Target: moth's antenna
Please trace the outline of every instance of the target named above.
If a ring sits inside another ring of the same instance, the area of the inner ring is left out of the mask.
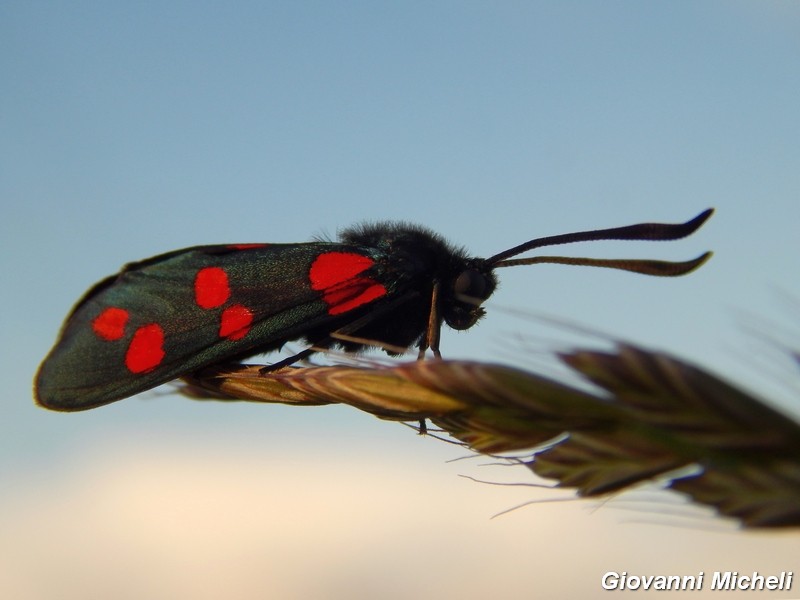
[[[620,259],[602,259],[575,257],[553,256],[542,256],[525,259],[512,259],[493,265],[497,267],[501,267],[534,264],[548,263],[610,268],[655,276],[677,276],[686,274],[696,269],[706,262],[714,253],[707,252],[694,259],[682,262],[654,260]]]
[[[508,260],[508,258],[536,248],[577,242],[607,240],[627,240],[660,241],[676,240],[690,235],[700,228],[715,210],[709,208],[687,222],[678,224],[654,223],[644,223],[622,227],[571,233],[535,239],[490,257],[487,261],[493,268],[532,264],[551,263],[611,268],[658,276],[675,276],[687,273],[702,265],[713,254],[709,251],[692,260],[683,262],[625,259],[601,259],[555,256],[543,256]]]

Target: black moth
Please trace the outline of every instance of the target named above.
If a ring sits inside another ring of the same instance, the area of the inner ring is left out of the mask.
[[[509,257],[543,246],[598,240],[675,240],[694,233],[714,212],[710,208],[684,224],[651,223],[538,238],[487,258],[473,258],[429,230],[400,222],[358,226],[344,231],[339,241],[292,244],[248,244],[201,246],[171,252],[129,265],[91,288],[70,313],[57,341],[35,376],[35,398],[42,407],[66,411],[84,410],[122,399],[208,366],[235,362],[249,356],[279,348],[289,340],[306,339],[310,348],[271,367],[285,366],[311,354],[315,349],[338,346],[350,351],[378,345],[395,354],[416,345],[421,357],[428,348],[438,357],[441,323],[459,331],[470,328],[485,314],[481,305],[496,289],[495,268],[550,262],[554,263],[605,267],[658,276],[675,276],[690,272],[708,259],[710,252],[686,262],[617,259],[611,260],[549,256],[515,259]]]

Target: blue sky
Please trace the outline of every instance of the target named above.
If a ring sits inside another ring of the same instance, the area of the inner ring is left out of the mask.
[[[441,460],[441,454],[397,425],[381,423],[347,409],[296,410],[265,406],[196,404],[161,390],[85,414],[50,414],[31,405],[30,382],[69,308],[88,286],[127,262],[185,246],[210,243],[302,241],[365,220],[402,219],[424,224],[483,257],[537,236],[647,221],[684,221],[710,205],[719,212],[696,236],[673,244],[597,243],[574,249],[575,254],[688,259],[710,248],[716,255],[702,270],[685,279],[659,280],[620,273],[552,266],[506,268],[485,320],[471,332],[444,334],[444,356],[531,363],[567,334],[511,311],[556,317],[690,357],[785,402],[793,373],[747,327],[775,337],[798,331],[797,255],[800,248],[800,5],[788,2],[338,2],[236,2],[10,2],[0,10],[0,178],[2,263],[0,367],[5,385],[0,460],[2,487],[35,491],[34,482],[69,481],[79,473],[98,473],[92,461],[147,446],[170,458],[183,447],[290,458],[307,450],[382,453],[381,470],[392,470],[396,452],[413,455],[410,473]],[[498,511],[510,505],[492,491]]]

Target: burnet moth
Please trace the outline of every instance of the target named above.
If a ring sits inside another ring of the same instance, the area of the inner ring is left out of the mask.
[[[79,411],[111,403],[212,365],[233,363],[252,355],[278,349],[290,340],[305,339],[309,348],[270,367],[277,368],[302,359],[318,349],[335,347],[354,352],[368,345],[384,347],[391,355],[417,345],[421,357],[428,348],[437,357],[442,322],[457,330],[469,329],[485,314],[481,305],[496,288],[495,268],[543,263],[607,267],[658,276],[676,276],[690,272],[708,259],[710,252],[685,262],[546,256],[511,258],[524,252],[546,246],[597,240],[676,240],[692,234],[712,215],[710,208],[684,224],[649,223],[538,238],[486,258],[474,258],[427,229],[403,223],[381,223],[357,226],[344,231],[337,242],[321,241],[293,244],[246,244],[199,246],[171,252],[125,266],[120,272],[99,282],[86,293],[69,314],[55,345],[40,367],[34,383],[37,404],[53,410]]]

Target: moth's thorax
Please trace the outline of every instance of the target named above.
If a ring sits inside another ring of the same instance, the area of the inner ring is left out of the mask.
[[[461,330],[471,327],[485,313],[479,305],[493,293],[497,283],[491,265],[481,258],[468,257],[465,250],[449,243],[436,233],[419,226],[402,223],[380,223],[363,225],[346,230],[340,237],[345,243],[378,249],[381,272],[386,276],[409,283],[422,293],[430,294],[434,284],[438,284],[439,299],[438,304],[442,318],[452,328]]]

